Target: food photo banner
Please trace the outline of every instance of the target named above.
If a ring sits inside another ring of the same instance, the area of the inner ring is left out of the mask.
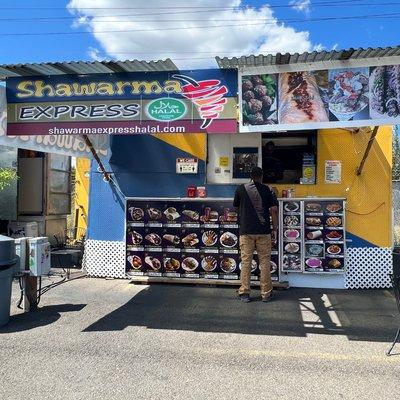
[[[263,74],[259,67],[256,72],[245,71],[238,74],[240,86],[239,97],[241,111],[240,116],[240,132],[249,132],[346,127],[392,124],[400,124],[400,65],[388,65],[387,66],[327,69]]]
[[[46,77],[27,77],[9,78],[7,82],[8,124],[7,135],[108,134],[121,134],[194,133],[232,133],[237,131],[237,70],[208,69],[206,70],[135,73],[78,75],[65,75]]]

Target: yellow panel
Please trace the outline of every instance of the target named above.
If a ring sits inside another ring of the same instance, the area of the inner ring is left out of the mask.
[[[357,134],[343,129],[320,130],[318,136],[317,185],[289,185],[295,189],[295,197],[317,196],[326,197],[347,197],[347,230],[357,236],[380,247],[388,247],[392,245],[392,219],[391,215],[392,193],[391,173],[392,161],[392,127],[380,127],[361,175],[356,176],[356,170],[361,161],[371,135],[371,129],[361,129]],[[325,160],[340,160],[342,164],[342,184],[325,184]],[[276,185],[279,191],[290,186],[288,185]]]
[[[194,133],[192,134],[157,134],[153,136],[183,151],[192,155],[201,160],[206,161],[206,134],[202,133]]]
[[[89,179],[88,174],[90,170],[90,160],[85,158],[77,158],[76,161],[75,184],[75,212],[78,213],[77,227],[82,228],[87,228],[87,222],[89,194]]]

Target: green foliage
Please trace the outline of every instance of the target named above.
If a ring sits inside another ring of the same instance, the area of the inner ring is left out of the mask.
[[[267,90],[267,95],[271,97],[272,100],[274,100],[276,93],[276,84],[274,80],[271,76],[272,75],[261,75],[261,79],[262,79]]]
[[[11,185],[11,183],[17,179],[18,179],[17,173],[15,169],[9,168],[0,168],[0,191],[7,187]]]

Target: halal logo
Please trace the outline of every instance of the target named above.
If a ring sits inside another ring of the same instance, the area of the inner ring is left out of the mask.
[[[171,98],[160,98],[162,99],[157,99],[149,103],[147,107],[147,113],[150,118],[155,120],[164,122],[167,121],[174,121],[179,119],[183,117],[186,113],[186,108],[185,104],[181,101],[177,99]]]
[[[178,74],[171,77],[186,83],[182,88],[182,96],[192,101],[196,106],[200,115],[203,120],[201,127],[201,129],[205,129],[212,123],[214,119],[218,118],[220,114],[224,110],[224,106],[227,102],[227,100],[224,96],[229,92],[225,85],[221,85],[221,81],[216,79],[205,80],[197,81],[184,75],[178,75]]]

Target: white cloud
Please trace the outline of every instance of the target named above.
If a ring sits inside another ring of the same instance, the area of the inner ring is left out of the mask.
[[[243,8],[234,8],[242,5],[242,0],[214,0],[205,4],[204,0],[193,0],[189,2],[181,0],[175,0],[172,4],[158,0],[134,1],[136,8],[132,8],[133,2],[129,0],[96,0],[96,9],[88,9],[93,6],[93,0],[70,0],[68,8],[77,18],[75,23],[90,30],[99,43],[101,49],[89,49],[90,56],[96,58],[103,53],[110,57],[118,59],[130,59],[153,60],[171,58],[180,68],[216,66],[213,56],[218,55],[228,57],[260,53],[293,52],[311,51],[314,47],[307,31],[297,31],[293,28],[280,23],[268,6],[257,9],[249,7]],[[212,7],[213,11],[204,12],[204,6]],[[221,7],[224,11],[216,11],[216,7]],[[105,33],[103,31],[124,31]],[[209,27],[214,25],[223,27]],[[176,30],[170,28],[182,28]]]
[[[99,61],[103,59],[100,54],[100,50],[96,48],[90,46],[87,52],[88,56],[93,60]]]
[[[293,9],[300,12],[304,12],[308,14],[310,13],[311,1],[312,0],[291,0],[289,4],[291,5]]]

